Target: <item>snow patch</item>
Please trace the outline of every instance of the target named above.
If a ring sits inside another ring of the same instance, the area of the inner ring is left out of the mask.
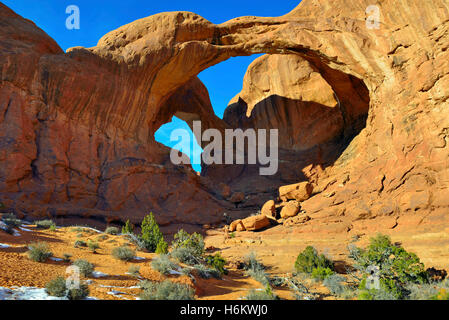
[[[94,271],[92,274],[93,277],[96,278],[101,278],[109,276],[108,274],[103,273],[99,271]]]
[[[8,288],[0,287],[0,300],[69,300],[65,298],[54,297],[47,294],[45,289],[41,288],[27,287],[16,287]]]
[[[9,245],[0,243],[0,249],[3,248],[10,248],[10,246]]]
[[[63,259],[54,257],[50,257],[50,260],[58,262],[63,261]]]

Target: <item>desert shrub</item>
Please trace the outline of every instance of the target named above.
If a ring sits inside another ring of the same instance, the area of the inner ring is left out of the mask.
[[[49,248],[47,244],[42,242],[37,242],[39,243],[33,243],[29,245],[28,257],[32,260],[38,262],[44,262],[46,261],[53,255]]]
[[[401,247],[393,244],[388,236],[380,234],[370,239],[370,244],[366,249],[358,248],[354,246],[350,247],[350,258],[355,261],[354,267],[363,275],[359,285],[360,294],[358,298],[365,299],[386,299],[391,300],[407,298],[410,292],[407,288],[410,284],[419,284],[428,283],[428,275],[425,270],[424,265],[414,253],[410,253]],[[379,281],[379,288],[374,288],[367,286],[368,277],[372,275],[375,268],[376,277]]]
[[[245,297],[245,300],[277,300],[279,299],[272,291],[271,287],[267,286],[265,290],[253,290],[255,289],[250,290],[249,294]]]
[[[206,263],[215,269],[221,274],[227,274],[228,272],[225,268],[224,266],[226,265],[226,261],[220,254],[220,253],[215,254],[217,255],[211,256],[207,256],[206,259]]]
[[[63,277],[57,277],[46,284],[46,293],[50,295],[50,296],[61,297],[65,297],[67,292],[66,281]]]
[[[142,251],[146,250],[145,243],[142,239],[141,240],[139,235],[139,237],[134,234],[133,234],[127,233],[129,234],[125,234],[126,238],[138,248],[138,250]],[[111,240],[107,242],[110,243],[116,243],[116,240]]]
[[[170,273],[170,271],[179,269],[179,266],[175,263],[171,261],[168,255],[162,255],[155,257],[152,261],[151,265],[153,269],[165,275],[171,274]]]
[[[204,265],[200,264],[193,266],[194,269],[201,278],[206,279],[210,279],[212,278],[219,279],[221,278],[221,274],[218,270],[214,268],[210,268]]]
[[[168,245],[166,241],[162,238],[161,238],[157,246],[155,253],[158,254],[167,254],[168,252]]]
[[[114,258],[124,261],[130,261],[134,259],[136,255],[136,252],[127,246],[120,246],[122,247],[117,247],[112,250],[112,254]]]
[[[48,229],[52,228],[55,229],[56,227],[55,223],[51,220],[46,219],[48,220],[35,221],[34,224],[35,224],[37,228],[44,229]]]
[[[141,225],[141,233],[140,238],[146,250],[150,252],[155,252],[158,244],[163,237],[163,236],[155,219],[153,213],[151,213],[145,217]]]
[[[410,293],[407,299],[414,300],[433,300],[443,290],[449,291],[449,280],[445,280],[441,282],[433,282],[421,284],[414,284],[412,283],[407,286],[407,289]]]
[[[432,296],[431,295],[431,300],[445,300],[445,301],[449,300],[449,292],[445,289],[441,289],[436,295]]]
[[[161,283],[149,281],[144,281],[139,285],[143,290],[140,296],[140,300],[194,300],[194,295],[195,293],[193,288],[189,286],[184,284],[176,283],[167,280]]]
[[[68,289],[67,298],[70,300],[82,300],[89,296],[89,290],[88,285],[84,283],[80,283],[79,288]]]
[[[72,254],[68,253],[64,253],[63,256],[63,261],[67,263],[71,261]]]
[[[107,227],[105,231],[106,234],[113,235],[118,235],[119,233],[119,229],[117,227],[113,227],[114,226],[110,227]]]
[[[104,234],[102,235],[101,235],[97,237],[97,241],[104,241],[108,239],[109,239],[108,235]]]
[[[194,250],[192,250],[192,248],[183,247],[179,247],[175,249],[174,249],[170,252],[170,256],[171,256],[178,261],[185,264],[192,266],[197,264],[201,264],[202,260],[202,258],[196,256]]]
[[[334,270],[333,263],[323,254],[318,254],[317,250],[313,246],[308,246],[303,252],[299,254],[297,258],[295,263],[295,267],[296,271],[302,273],[311,274],[315,269],[320,268],[326,269],[327,268],[332,271]]]
[[[332,274],[325,278],[322,284],[328,288],[332,295],[337,296],[341,296],[345,293],[346,289],[346,288],[343,283],[346,279],[344,277],[336,274]]]
[[[86,247],[87,247],[87,243],[86,242],[81,240],[77,240],[76,242],[75,240],[74,246],[75,248]]]
[[[89,240],[87,244],[90,250],[94,253],[96,253],[96,250],[100,248],[99,244],[96,242]]]
[[[95,267],[93,264],[86,260],[82,259],[78,259],[72,264],[75,266],[79,268],[80,274],[84,276],[85,277],[90,277],[93,273],[95,269]]]
[[[22,225],[22,221],[16,217],[13,213],[8,213],[10,214],[3,214],[2,217],[1,221],[3,221],[6,225],[11,227],[14,228],[19,227]]]
[[[125,224],[122,228],[122,234],[133,234],[134,230],[134,226],[131,224],[129,220],[127,220]]]
[[[265,286],[267,286],[268,285],[270,281],[268,276],[265,272],[265,266],[257,260],[257,255],[253,252],[250,253],[250,254],[245,257],[244,266],[245,271],[246,269],[246,274],[251,277]]]
[[[138,266],[133,265],[131,266],[130,266],[128,270],[128,274],[129,274],[134,277],[136,277],[136,278],[140,276],[140,267]]]
[[[320,281],[324,280],[330,276],[334,274],[334,270],[333,272],[330,268],[317,267],[312,270],[311,277],[315,279]]]
[[[184,248],[188,248],[194,256],[200,258],[204,253],[204,248],[205,246],[203,237],[197,233],[190,234],[185,231],[181,229],[178,233],[174,235],[174,239],[172,243],[172,249]]]

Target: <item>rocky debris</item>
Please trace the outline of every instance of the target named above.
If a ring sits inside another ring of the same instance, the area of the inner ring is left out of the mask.
[[[297,201],[289,201],[282,209],[280,213],[281,218],[285,218],[284,219],[296,216],[299,212],[300,210],[300,203]]]
[[[268,200],[263,206],[261,210],[261,214],[270,217],[275,218],[276,216],[276,208],[275,201],[273,200]]]
[[[296,200],[301,202],[309,199],[313,191],[313,187],[310,183],[306,182],[301,182],[303,183],[299,183],[280,187],[279,190],[279,195],[281,200],[284,201],[292,200]]]
[[[230,224],[229,229],[230,232],[239,231],[244,231],[245,229],[244,225],[243,224],[241,219],[239,219],[234,221]]]

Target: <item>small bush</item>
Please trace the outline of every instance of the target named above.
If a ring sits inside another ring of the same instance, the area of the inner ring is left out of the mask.
[[[246,274],[251,277],[265,286],[269,285],[270,280],[269,280],[268,276],[265,272],[265,266],[257,260],[256,253],[252,252],[247,256],[245,257],[244,268],[246,270]]]
[[[46,293],[50,295],[50,296],[61,297],[65,297],[67,292],[66,281],[63,277],[57,277],[46,284]]]
[[[178,261],[185,264],[192,266],[198,264],[200,264],[202,261],[201,257],[197,257],[193,249],[192,248],[180,247],[175,249],[174,249],[170,252],[170,256],[171,256]]]
[[[101,235],[97,237],[97,241],[104,241],[108,239],[109,239],[108,235],[104,234],[102,235]]]
[[[334,272],[329,268],[325,268],[319,267],[313,269],[311,275],[315,280],[319,280],[320,281],[324,280],[330,276],[334,274]]]
[[[106,227],[105,233],[111,235],[118,235],[119,233],[119,229],[116,227],[108,227],[107,229]]]
[[[138,266],[133,266],[135,265],[131,266],[130,266],[128,270],[128,274],[129,274],[134,277],[136,277],[136,278],[140,276],[140,267]]]
[[[68,253],[64,253],[63,256],[63,261],[67,263],[69,263],[71,260],[72,254]]]
[[[76,248],[87,247],[87,243],[86,242],[81,240],[77,240],[76,242],[75,240],[74,247]]]
[[[220,254],[220,253],[215,254],[217,255],[211,256],[207,256],[206,259],[206,263],[212,267],[216,270],[221,274],[227,274],[228,272],[225,268],[224,266],[226,265],[226,261]]]
[[[74,288],[69,290],[67,296],[68,299],[71,300],[82,300],[89,296],[89,290],[88,285],[84,283],[80,283],[79,288]]]
[[[170,260],[168,255],[161,255],[153,259],[151,265],[153,269],[165,275],[171,274],[170,273],[170,271],[179,269],[179,266],[175,263]]]
[[[206,279],[212,279],[210,278],[220,279],[221,277],[221,273],[217,270],[214,268],[209,268],[201,264],[197,265],[196,265],[193,267],[194,269],[201,278]]]
[[[259,290],[254,290],[253,288],[245,298],[245,300],[266,300],[264,301],[271,300],[278,300],[279,298],[274,294],[269,286],[268,285],[265,291]]]
[[[14,228],[20,227],[22,225],[22,221],[15,216],[15,215],[11,213],[9,214],[3,214],[1,220],[8,226]]]
[[[195,293],[193,288],[189,286],[184,284],[176,283],[167,280],[161,283],[149,281],[143,281],[140,285],[143,290],[140,296],[140,300],[194,300],[194,295]]]
[[[100,248],[99,244],[96,242],[89,240],[87,244],[90,250],[94,253],[96,253],[96,250]]]
[[[178,233],[174,235],[174,239],[172,243],[172,249],[184,248],[188,248],[192,254],[196,257],[200,258],[204,254],[205,246],[203,237],[197,233],[190,234],[185,231],[181,229]]]
[[[56,229],[56,224],[51,220],[42,220],[40,221],[35,221],[34,224],[35,224],[37,228],[44,229],[49,229],[51,228]]]
[[[94,271],[95,270],[95,266],[93,264],[86,260],[82,259],[77,259],[73,264],[73,265],[78,267],[81,275],[82,275],[85,277],[90,277]]]
[[[377,236],[370,239],[370,244],[366,249],[358,248],[354,246],[350,246],[350,253],[349,257],[355,261],[354,267],[362,274],[362,280],[359,285],[360,293],[359,298],[364,299],[386,299],[390,300],[401,299],[406,299],[410,292],[407,287],[411,284],[423,284],[428,283],[428,274],[425,270],[424,265],[414,253],[410,253],[401,247],[393,244],[388,236],[378,234]],[[373,268],[376,268],[379,288],[369,288],[366,281],[371,274]]]
[[[302,273],[311,274],[315,268],[320,268],[334,270],[333,263],[322,254],[318,255],[317,250],[311,246],[308,246],[303,252],[299,254],[295,263],[295,267],[296,271]]]
[[[332,295],[336,296],[340,296],[344,294],[346,289],[346,287],[342,284],[345,280],[345,278],[341,276],[336,274],[333,274],[328,276],[328,277],[324,279],[323,284],[328,288]]]
[[[130,261],[134,259],[136,255],[136,252],[130,248],[126,246],[123,246],[115,248],[112,250],[112,254],[114,258],[124,261]]]
[[[38,262],[44,262],[48,260],[49,258],[53,256],[53,255],[49,248],[47,244],[42,242],[37,242],[39,243],[33,243],[29,245],[28,257],[32,260]]]
[[[153,213],[150,213],[150,215],[147,215],[144,219],[141,226],[141,234],[140,239],[141,239],[146,250],[150,252],[155,252],[158,244],[163,237],[163,236],[155,219]]]
[[[155,253],[158,254],[168,254],[168,245],[166,241],[162,238],[161,238],[157,246]]]
[[[128,219],[125,224],[122,228],[122,234],[133,234],[134,232],[134,227],[130,222]]]

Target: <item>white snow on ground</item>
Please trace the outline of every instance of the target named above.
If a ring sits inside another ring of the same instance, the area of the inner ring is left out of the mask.
[[[109,275],[98,271],[94,271],[92,274],[93,277],[96,278],[100,278],[109,276]]]
[[[147,260],[147,258],[141,257],[136,257],[138,256],[134,257],[134,260],[142,261],[143,260]]]
[[[8,227],[3,221],[0,221],[0,229],[5,231],[9,228]]]
[[[54,257],[50,257],[50,260],[58,262],[63,261],[63,259]]]
[[[32,230],[26,228],[20,227],[18,228],[21,230],[27,232],[32,232]]]
[[[0,287],[0,300],[67,300],[67,298],[61,298],[49,296],[43,288],[23,287],[16,287],[8,288]]]
[[[124,289],[140,289],[140,287],[138,286],[125,287],[119,286],[113,286],[103,285],[99,285],[99,287],[106,288]]]
[[[13,229],[13,233],[14,231],[13,236],[14,236],[18,237],[22,235],[17,231],[18,230]]]
[[[9,245],[0,243],[0,249],[3,248],[9,248],[10,246]]]
[[[174,275],[182,275],[184,274],[178,271],[173,270],[169,270],[169,274]]]
[[[8,288],[0,287],[0,300],[69,300],[65,297],[54,297],[47,294],[45,288],[25,287],[16,287]],[[97,298],[93,297],[88,297],[84,300],[98,300]]]

